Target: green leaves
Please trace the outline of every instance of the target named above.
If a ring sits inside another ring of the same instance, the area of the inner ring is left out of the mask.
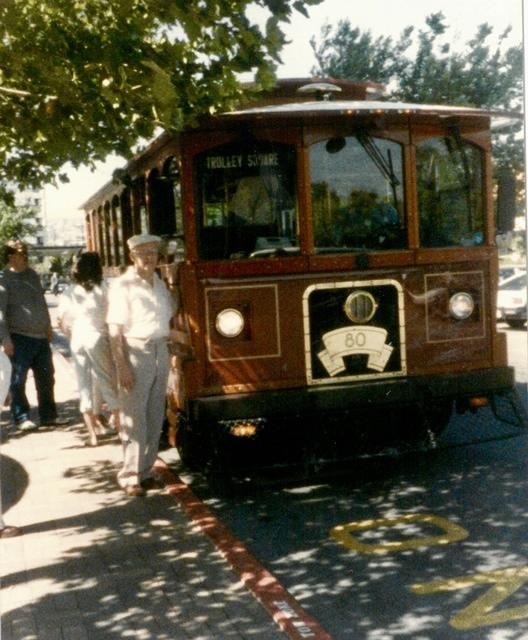
[[[500,35],[498,43],[493,49],[489,41],[494,29],[488,24],[480,24],[474,37],[466,45],[465,50],[457,52],[452,49],[449,28],[442,13],[438,12],[427,17],[425,27],[417,32],[413,26],[407,27],[396,41],[389,37],[374,37],[371,32],[353,28],[349,20],[341,21],[333,28],[327,24],[322,30],[319,40],[313,38],[311,42],[318,65],[313,71],[317,74],[332,75],[358,80],[367,79],[388,84],[391,98],[426,103],[438,103],[509,109],[519,108],[522,91],[522,48],[521,44],[503,50],[504,40],[509,30]]]
[[[0,246],[3,247],[8,240],[16,238],[25,238],[29,236],[34,236],[39,229],[39,225],[35,224],[35,210],[27,206],[16,206],[11,198],[8,202],[3,201],[0,193]],[[0,267],[3,267],[5,262],[3,252],[0,256]]]
[[[505,49],[505,39],[509,33],[508,29],[499,36],[497,45],[490,44],[493,28],[486,23],[478,26],[474,37],[468,41],[462,51],[455,51],[452,46],[448,26],[442,13],[438,12],[427,17],[425,27],[416,32],[413,26],[406,27],[397,40],[383,36],[375,38],[371,32],[354,28],[348,20],[338,22],[337,26],[324,25],[318,40],[314,38],[310,41],[318,63],[312,73],[361,80],[371,80],[383,83],[389,88],[388,98],[420,103],[455,104],[493,109],[520,110],[522,103],[522,68],[523,56],[521,44]],[[508,135],[494,136],[494,160],[499,170],[508,167],[517,171],[523,171],[522,142],[513,132],[520,130],[520,124]]]
[[[258,0],[254,2],[270,17],[263,30],[245,15],[251,0],[111,0],[11,0],[0,4],[0,184],[9,181],[34,187],[51,180],[63,164],[69,161],[76,166],[105,158],[109,153],[130,154],[138,140],[152,137],[158,129],[177,130],[193,121],[200,113],[214,113],[234,104],[241,94],[238,73],[251,72],[268,87],[285,38],[280,25],[289,20],[294,11],[306,14],[306,8],[320,0]]]
[[[335,28],[328,24],[323,26],[319,42],[313,37],[310,42],[319,66],[312,71],[316,75],[328,75],[362,81],[368,80],[388,84],[403,73],[406,65],[401,61],[405,59],[405,53],[411,44],[410,36],[413,30],[412,26],[403,31],[398,41],[394,41],[390,36],[382,36],[375,38],[370,31],[362,31],[358,28],[353,28],[349,20],[340,20]]]

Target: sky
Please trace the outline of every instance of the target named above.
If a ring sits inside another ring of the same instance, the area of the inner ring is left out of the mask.
[[[318,37],[322,26],[327,22],[335,26],[339,20],[349,19],[352,25],[364,30],[371,30],[374,36],[390,35],[396,38],[407,25],[414,25],[418,29],[424,26],[426,16],[441,11],[445,17],[453,38],[452,46],[462,48],[475,33],[478,25],[488,21],[497,36],[511,25],[512,31],[507,44],[515,46],[523,37],[523,0],[406,0],[398,2],[391,0],[369,0],[365,2],[340,0],[324,0],[320,5],[309,8],[309,20],[298,13],[284,30],[291,43],[284,48],[282,55],[283,63],[277,71],[278,77],[308,77],[315,62],[309,42],[313,35]],[[125,160],[114,157],[98,165],[95,173],[86,168],[75,171],[66,169],[71,183],[59,187],[47,186],[44,193],[46,212],[49,219],[81,215],[79,208],[85,200],[110,179],[113,169],[124,165]],[[525,10],[528,16],[528,0],[524,0],[527,6]]]

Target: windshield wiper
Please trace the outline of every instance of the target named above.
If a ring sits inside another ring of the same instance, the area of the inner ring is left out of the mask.
[[[391,151],[387,149],[387,159],[376,145],[372,137],[367,133],[363,131],[357,131],[356,136],[359,143],[382,174],[390,183],[393,196],[394,203],[396,206],[397,198],[396,187],[401,184],[394,171]]]

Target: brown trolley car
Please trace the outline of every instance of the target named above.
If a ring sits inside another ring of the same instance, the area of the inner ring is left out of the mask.
[[[175,346],[174,373],[177,383],[168,395],[168,413],[183,460],[203,464],[239,447],[250,446],[270,463],[288,461],[300,453],[339,454],[350,441],[359,453],[419,437],[421,431],[437,435],[455,408],[460,412],[480,405],[505,403],[519,426],[526,424],[524,410],[516,394],[512,369],[507,366],[505,336],[496,331],[495,308],[498,268],[492,195],[490,112],[471,108],[394,103],[379,100],[380,85],[329,79],[279,80],[275,89],[236,111],[205,119],[176,136],[163,134],[125,167],[121,181],[109,183],[84,204],[88,249],[100,251],[109,277],[127,263],[126,238],[146,230],[167,240],[162,270],[181,305],[180,344]]]

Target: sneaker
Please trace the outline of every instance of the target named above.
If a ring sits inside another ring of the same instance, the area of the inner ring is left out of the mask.
[[[28,431],[32,430],[37,429],[37,425],[31,420],[30,419],[26,419],[16,425],[17,429],[18,429],[22,431]]]

